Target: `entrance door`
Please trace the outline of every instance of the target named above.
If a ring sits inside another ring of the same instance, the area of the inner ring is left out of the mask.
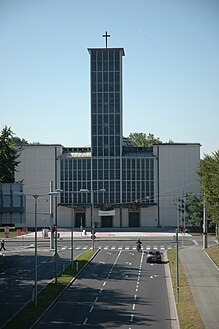
[[[138,212],[130,212],[129,215],[129,227],[140,227],[140,213]]]
[[[75,213],[75,226],[76,228],[85,227],[85,213]]]
[[[113,216],[103,216],[101,217],[102,227],[113,227]]]

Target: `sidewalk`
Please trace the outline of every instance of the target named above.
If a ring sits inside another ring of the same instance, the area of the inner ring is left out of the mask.
[[[193,297],[205,327],[205,329],[215,329],[219,328],[219,270],[202,248],[201,246],[197,245],[184,248],[179,250],[179,254]]]
[[[172,238],[175,236],[175,232],[96,232],[95,235],[97,239],[126,238],[140,238],[142,239],[148,237],[167,237]],[[91,232],[89,231],[85,232],[75,231],[73,233],[73,238],[76,239],[91,239]],[[58,231],[58,233],[61,239],[70,239],[71,237],[71,232],[70,230],[67,230],[63,231]],[[26,240],[35,238],[35,232],[32,232],[25,235],[15,237],[19,239],[24,239]],[[38,231],[37,237],[39,238],[43,238],[43,236],[42,231]],[[190,236],[192,235],[186,233],[183,237]],[[50,238],[50,232],[48,232],[48,238]]]

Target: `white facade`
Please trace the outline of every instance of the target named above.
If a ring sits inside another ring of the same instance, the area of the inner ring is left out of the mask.
[[[200,194],[200,186],[197,171],[200,160],[200,144],[162,144],[154,147],[154,153],[157,158],[157,202],[159,205],[159,209],[158,213],[159,223],[162,226],[177,226],[177,200],[182,199],[184,194],[190,192],[196,194]]]
[[[50,182],[53,181],[53,190],[57,188],[59,174],[59,162],[57,160],[62,151],[62,145],[24,145],[22,149],[19,160],[20,160],[20,164],[15,176],[16,181],[23,181],[23,192],[26,197],[26,227],[34,227],[35,213],[35,203],[33,195],[38,193],[39,195],[37,202],[37,211],[38,217],[37,221],[39,227],[46,227],[50,226],[51,217],[50,202],[50,198],[48,194],[50,191]]]

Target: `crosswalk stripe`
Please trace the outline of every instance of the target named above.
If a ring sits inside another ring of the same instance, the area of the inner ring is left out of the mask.
[[[136,250],[136,246],[102,246],[98,246],[99,249],[109,250],[107,249],[116,250]],[[165,246],[159,246],[159,249],[156,245],[152,246],[149,246],[149,245],[145,247],[142,246],[142,250],[152,250],[150,249],[156,250],[160,249],[161,250],[163,251],[167,249]],[[83,250],[92,249],[92,246],[88,245],[84,246],[79,246],[72,249],[79,250]],[[59,251],[63,250],[63,251],[67,249],[70,250],[71,250],[71,247],[69,247],[65,246],[67,247],[62,247]]]

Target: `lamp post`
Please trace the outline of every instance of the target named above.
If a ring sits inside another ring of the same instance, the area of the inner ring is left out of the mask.
[[[72,192],[71,212],[71,266],[73,270],[73,234],[74,234],[73,230],[74,216],[73,201],[73,193],[75,192]]]
[[[34,286],[34,294],[33,298],[35,306],[37,306],[37,299],[38,289],[37,284],[38,278],[38,274],[37,270],[38,262],[37,255],[38,257],[37,248],[37,240],[38,242],[37,235],[37,231],[38,225],[37,227],[38,213],[38,198],[42,196],[46,196],[51,195],[49,196],[57,195],[60,193],[57,191],[53,191],[55,192],[51,192],[43,194],[27,194],[20,192],[14,193],[14,194],[22,196],[29,196],[34,198],[34,217],[35,235],[35,244],[34,242],[35,248],[34,256],[35,258],[35,265]]]
[[[206,249],[208,246],[208,235],[207,237],[208,231],[207,221],[206,214],[206,206],[205,195],[204,197],[203,212],[203,249]]]
[[[102,188],[104,189],[95,190],[81,189],[80,188],[80,192],[85,193],[91,193],[91,225],[92,241],[92,248],[94,251],[94,241],[95,237],[94,232],[93,215],[94,203],[94,193],[102,192],[106,192],[106,189]]]
[[[58,254],[58,248],[57,244],[58,232],[57,223],[58,225],[57,216],[57,196],[59,196],[62,191],[61,189],[57,189],[53,192],[50,192],[53,194],[50,194],[56,196],[55,201],[55,233],[54,231],[55,235],[55,251],[54,255],[55,263],[55,284],[57,284],[57,261],[59,257]]]

